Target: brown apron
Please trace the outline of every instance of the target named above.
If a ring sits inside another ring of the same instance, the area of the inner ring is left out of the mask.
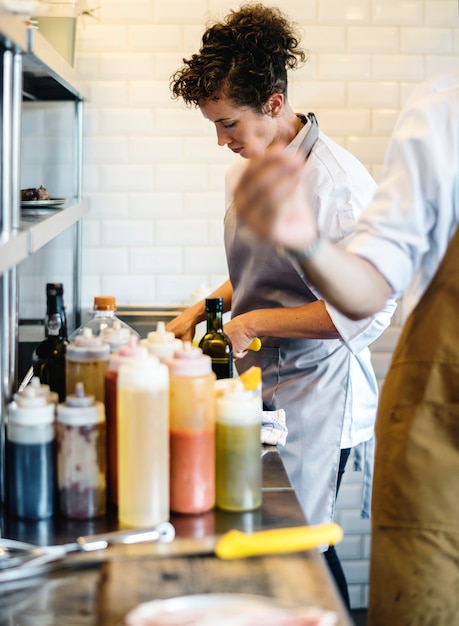
[[[393,355],[391,367],[385,381],[381,395],[376,426],[376,453],[372,509],[372,548],[370,582],[369,626],[451,626],[459,624],[459,233],[458,229],[434,278],[421,300],[408,319]]]

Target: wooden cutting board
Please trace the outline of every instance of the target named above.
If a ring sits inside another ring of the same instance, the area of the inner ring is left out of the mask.
[[[143,558],[113,559],[103,565],[99,594],[99,604],[97,608],[98,622],[101,626],[120,626],[126,613],[142,602],[193,594],[220,593],[234,593],[257,594],[277,599],[283,604],[294,607],[313,605],[339,613],[338,626],[350,626],[351,622],[342,606],[321,556],[315,551],[280,556],[258,557],[233,561],[222,561],[213,556],[178,557],[159,559]]]

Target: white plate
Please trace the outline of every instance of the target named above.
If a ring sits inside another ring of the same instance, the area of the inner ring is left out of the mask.
[[[22,200],[20,205],[23,207],[49,207],[61,205],[67,203],[69,199],[59,198],[54,199],[46,200],[32,200],[28,201]]]
[[[332,626],[336,623],[337,615],[332,612],[324,611],[317,607],[307,607],[299,609],[284,608],[276,604],[274,599],[266,597],[247,594],[198,594],[142,603],[125,616],[124,626],[148,626],[152,625],[171,626],[180,626],[185,623],[190,626],[224,626],[259,626],[264,623],[270,626],[292,624],[318,626]]]

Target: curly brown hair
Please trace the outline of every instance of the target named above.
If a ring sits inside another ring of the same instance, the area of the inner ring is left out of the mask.
[[[171,76],[170,87],[174,98],[182,98],[186,104],[198,107],[200,102],[225,95],[237,106],[247,106],[261,113],[266,103],[274,92],[287,94],[287,70],[296,68],[307,59],[307,55],[300,47],[300,38],[293,25],[278,8],[265,6],[261,4],[245,4],[238,11],[232,10],[223,21],[210,26],[203,35],[200,51],[189,59],[183,59],[184,65]]]

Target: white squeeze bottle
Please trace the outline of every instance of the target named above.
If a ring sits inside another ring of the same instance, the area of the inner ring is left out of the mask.
[[[147,335],[146,339],[141,340],[141,344],[146,347],[151,354],[158,357],[162,361],[169,358],[172,358],[176,350],[180,350],[183,344],[181,340],[175,337],[174,333],[166,330],[164,321],[158,321],[157,326],[155,331],[150,331]]]
[[[144,527],[153,526],[169,519],[169,374],[167,366],[163,364],[154,356],[144,353],[119,366],[117,389],[118,517],[121,525],[132,527]]]

